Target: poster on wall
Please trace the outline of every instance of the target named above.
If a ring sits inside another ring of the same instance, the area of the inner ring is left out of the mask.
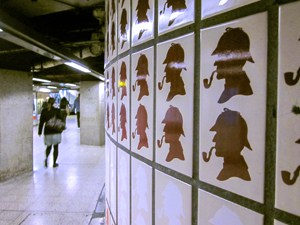
[[[114,63],[113,65],[108,68],[107,67],[106,74],[108,78],[109,76],[109,79],[108,86],[106,86],[108,90],[106,96],[106,105],[105,114],[106,112],[105,119],[105,126],[109,135],[115,140],[117,140],[117,125],[118,121],[117,110],[118,112],[117,105],[117,101],[118,95],[117,84],[118,80],[117,73],[118,66],[117,68],[117,63]]]
[[[117,112],[118,120],[117,131],[118,135],[118,143],[122,144],[125,147],[129,149],[130,143],[130,110],[129,106],[130,88],[130,57],[128,56],[118,60],[118,77],[117,81],[118,89],[117,88],[118,96],[118,108]]]
[[[119,54],[129,49],[130,45],[130,0],[121,0],[123,1],[118,1],[118,54]]]
[[[132,77],[131,78],[132,82],[131,89],[131,113],[131,150],[151,160],[152,160],[153,156],[153,112],[154,105],[153,101],[154,95],[153,87],[154,83],[154,70],[153,72],[154,58],[153,47],[149,48],[139,52],[132,55],[131,73]]]
[[[118,193],[117,198],[118,214],[117,212],[118,218],[118,224],[126,225],[130,225],[130,203],[129,199],[130,195],[130,158],[128,154],[120,149],[118,149]]]
[[[138,1],[133,1],[133,9],[135,10],[132,14],[132,45],[136,45],[136,44],[144,42],[149,39],[153,38],[154,33],[153,29],[154,23],[154,0],[136,0]]]
[[[178,38],[162,43],[157,46],[157,51],[156,62],[157,66],[156,77],[156,138],[155,136],[156,161],[165,166],[171,168],[192,177],[193,137],[193,101],[194,79],[194,34],[189,34]]]
[[[200,36],[201,41],[200,84],[200,151],[199,168],[200,180],[263,203],[264,183],[264,176],[266,105],[267,41],[267,13],[261,13],[202,30]]]
[[[264,223],[263,219],[263,215],[250,210],[246,208],[230,202],[221,198],[211,194],[202,190],[198,190],[198,225],[208,224],[217,225],[254,225],[252,224],[259,225],[263,225]]]
[[[117,29],[118,25],[117,18],[117,0],[113,0],[109,1],[106,1],[108,5],[108,9],[109,9],[106,15],[106,19],[108,22],[108,24],[106,34],[106,38],[107,42],[106,45],[107,61],[109,61],[116,57],[117,53],[117,48],[118,42],[117,44],[118,37],[118,33]]]
[[[300,110],[300,63],[299,59],[300,55],[300,23],[299,18],[300,2],[297,2],[283,5],[279,8],[279,33],[278,86],[277,141],[276,179],[276,194],[275,207],[293,214],[300,216],[299,200],[300,196],[299,190],[300,190]]]
[[[192,201],[191,199],[192,195],[191,190],[191,186],[183,182],[161,172],[156,171],[155,176],[156,177],[155,184],[155,224],[173,225],[178,224],[192,224],[191,220],[192,206]]]
[[[201,17],[202,19],[205,18],[218,14],[235,9],[252,3],[255,2],[260,1],[258,0],[210,0],[208,1],[201,1]]]
[[[194,8],[195,10],[194,3],[195,5],[194,0],[179,0],[175,1],[163,0],[159,0],[158,5],[158,33],[161,34],[165,32],[167,32],[191,23],[194,21]]]
[[[152,224],[152,168],[140,161],[132,157],[131,177],[132,191],[131,197],[132,207],[131,215],[132,221],[132,225],[141,225]]]

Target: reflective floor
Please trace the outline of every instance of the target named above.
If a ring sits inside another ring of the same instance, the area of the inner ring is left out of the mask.
[[[80,145],[80,129],[76,127],[76,116],[69,116],[67,119],[67,130],[62,133],[62,142],[59,146],[59,154],[57,162],[60,165],[56,168],[52,168],[53,160],[53,156],[52,151],[49,157],[49,164],[48,168],[44,168],[45,148],[43,141],[43,136],[39,137],[37,134],[37,125],[33,129],[33,135],[34,171],[0,183],[0,225],[72,225],[101,224],[101,219],[94,217],[101,191],[104,185],[105,177],[105,158],[104,147]]]

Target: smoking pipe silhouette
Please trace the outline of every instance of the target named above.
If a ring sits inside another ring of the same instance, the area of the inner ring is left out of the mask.
[[[288,185],[293,185],[296,181],[299,175],[300,171],[300,164],[294,172],[293,177],[291,177],[291,173],[288,171],[281,171],[282,178],[284,183]]]

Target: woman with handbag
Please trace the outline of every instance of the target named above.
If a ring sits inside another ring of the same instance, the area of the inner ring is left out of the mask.
[[[54,98],[49,98],[47,107],[42,110],[38,129],[38,133],[39,137],[42,133],[43,129],[44,126],[44,142],[47,147],[46,148],[46,157],[44,162],[44,166],[47,167],[48,165],[48,157],[50,154],[52,146],[52,144],[54,149],[53,156],[53,167],[57,167],[59,164],[57,163],[58,153],[58,146],[60,142],[61,144],[61,134],[64,129],[64,125],[60,110],[56,108],[53,106],[54,102]]]

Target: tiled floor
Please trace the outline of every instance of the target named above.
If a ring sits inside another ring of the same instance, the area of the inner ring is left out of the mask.
[[[52,152],[50,153],[49,168],[44,168],[45,147],[43,141],[43,136],[39,137],[37,134],[37,125],[33,129],[33,142],[34,168],[32,173],[28,173],[4,182],[0,182],[0,225],[76,225],[101,224],[100,219],[93,217],[99,197],[105,181],[105,154],[104,147],[80,145],[80,129],[77,128],[75,116],[69,116],[67,120],[67,130],[63,132],[62,142],[59,146],[59,154],[58,159],[59,167],[53,169]]]

